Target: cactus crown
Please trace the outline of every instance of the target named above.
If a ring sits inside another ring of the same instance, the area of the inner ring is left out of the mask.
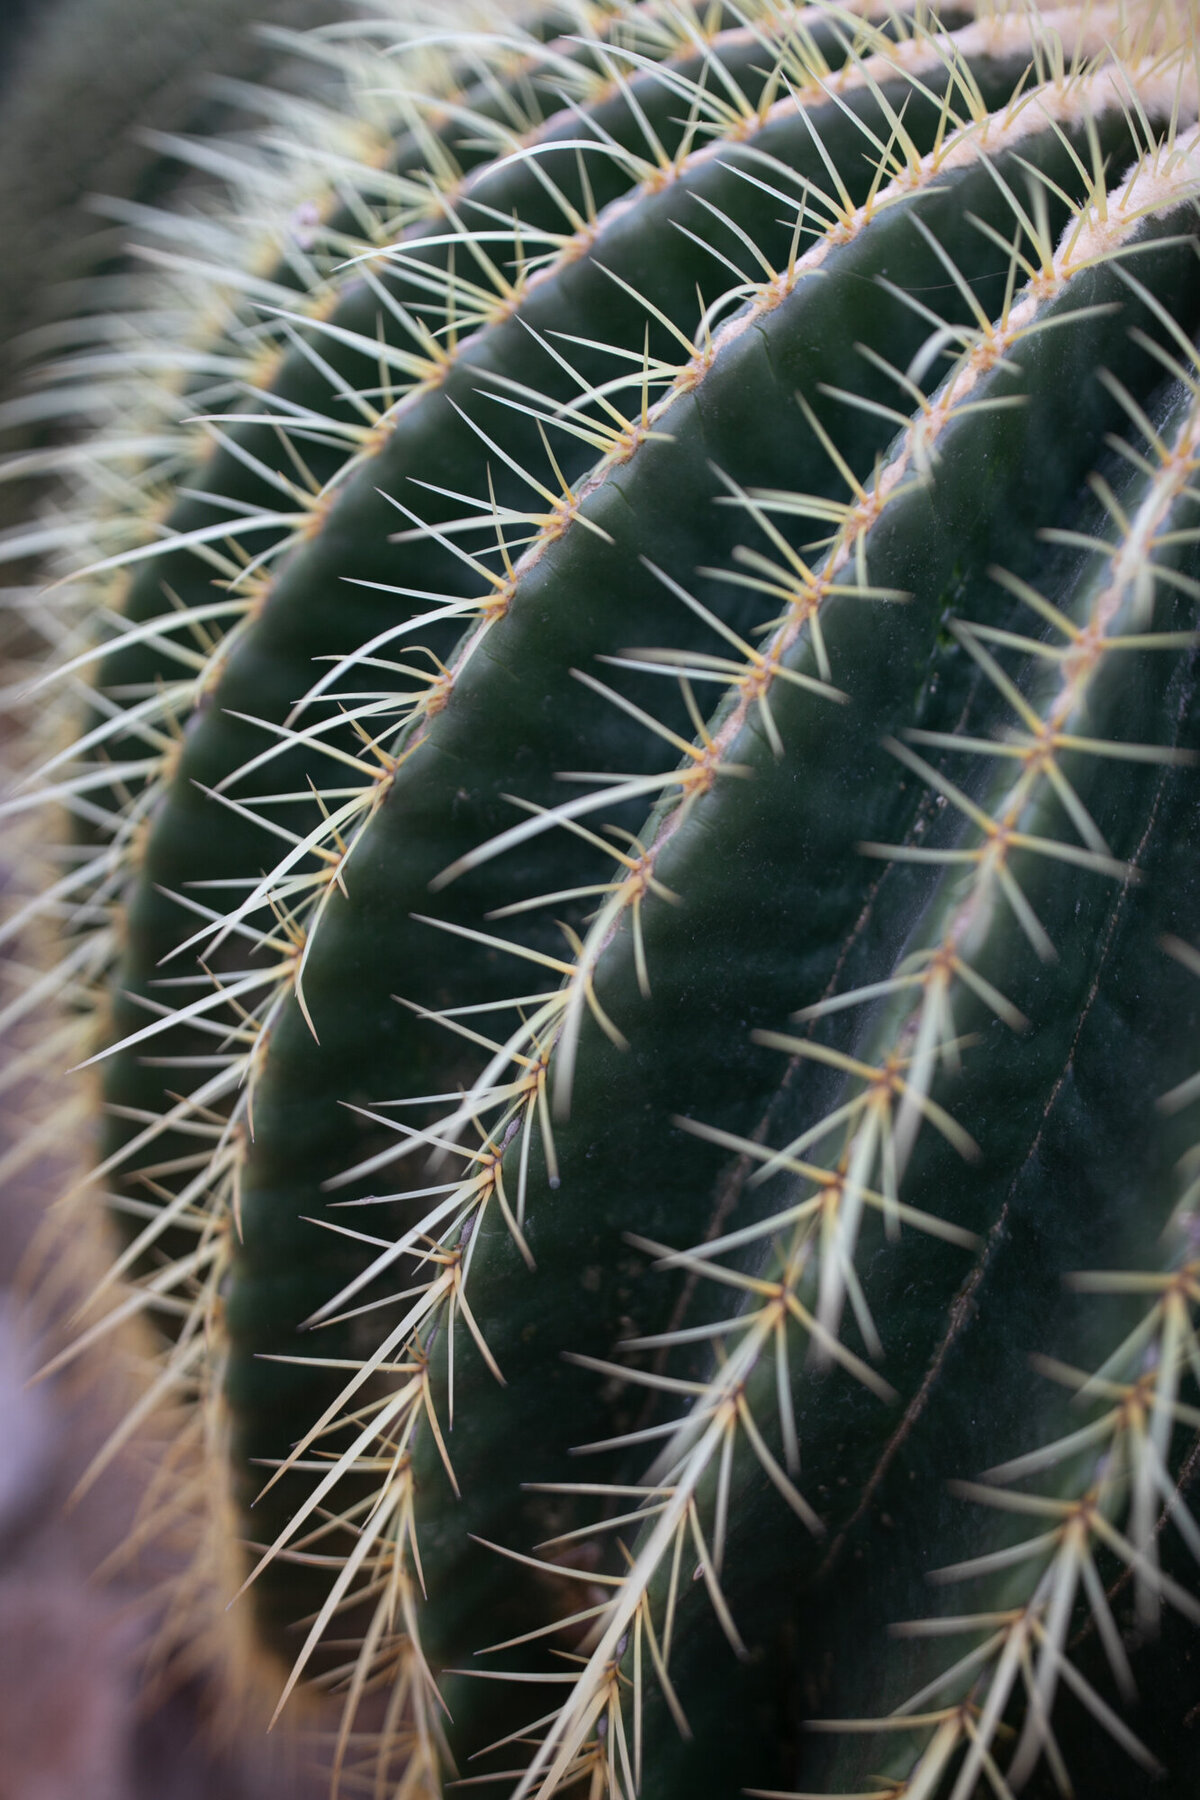
[[[1198,1341],[1195,601],[1200,597],[1200,149],[1195,6],[690,5],[575,3],[527,24],[414,21],[313,34],[307,51],[340,70],[358,124],[274,95],[263,147],[167,147],[226,168],[241,194],[234,216],[163,217],[163,286],[49,371],[46,407],[93,407],[73,507],[16,539],[88,562],[48,615],[57,683],[88,715],[8,808],[66,807],[75,833],[35,911],[63,923],[61,961],[32,991],[80,996],[106,1122],[95,1177],[120,1239],[101,1310],[67,1355],[143,1317],[159,1362],[129,1426],[168,1404],[180,1418],[153,1517],[193,1521],[192,1595],[250,1583],[234,1613],[284,1665],[282,1700],[311,1679],[343,1694],[334,1781],[429,1796],[456,1776],[527,1796],[798,1794],[1128,1794],[1156,1768],[1192,1792],[1197,1526],[1189,1509]]]

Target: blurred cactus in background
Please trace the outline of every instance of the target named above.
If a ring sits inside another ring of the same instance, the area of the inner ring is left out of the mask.
[[[254,30],[255,21],[297,30],[354,15],[351,0],[261,0],[252,8],[226,0],[175,0],[167,7],[150,0],[44,0],[39,7],[6,0],[0,43],[0,226],[8,249],[0,276],[0,375],[8,384],[22,364],[39,353],[39,338],[27,345],[24,335],[56,321],[64,334],[72,317],[110,309],[112,281],[97,280],[105,263],[113,264],[129,232],[129,202],[160,203],[178,184],[184,167],[147,134],[177,132],[210,135],[223,128],[246,128],[247,113],[237,113],[221,77],[252,84],[284,74],[280,44]],[[88,202],[123,201],[119,225],[104,222]]]

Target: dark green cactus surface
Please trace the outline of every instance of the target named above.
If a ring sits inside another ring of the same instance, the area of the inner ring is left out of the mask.
[[[90,985],[87,1050],[104,1083],[97,1181],[119,1248],[90,1346],[140,1312],[161,1362],[141,1409],[179,1407],[178,1510],[195,1521],[197,1590],[254,1633],[285,1700],[314,1682],[344,1696],[333,1778],[346,1793],[640,1796],[1191,1796],[1200,1785],[1200,1525],[1193,1516],[1200,1424],[1200,736],[1200,146],[1195,4],[984,7],[579,5],[531,21],[400,19],[310,41],[376,109],[369,155],[330,117],[308,163],[296,142],[238,149],[244,220],[175,222],[185,296],[222,291],[160,354],[175,399],[148,452],[135,415],[99,433],[75,518],[96,517],[91,566],[61,590],[57,679],[87,719],[12,808],[65,802],[75,834],[43,908],[63,922],[63,986]],[[212,267],[218,226],[244,260]]]

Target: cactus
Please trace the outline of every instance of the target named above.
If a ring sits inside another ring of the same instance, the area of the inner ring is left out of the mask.
[[[524,24],[397,22],[391,37],[316,37],[392,121],[387,153],[314,152],[327,192],[287,200],[265,247],[258,220],[282,184],[277,145],[243,162],[245,247],[215,339],[158,354],[174,386],[152,446],[108,428],[79,463],[138,469],[99,514],[89,485],[59,536],[93,530],[91,562],[60,595],[51,675],[87,716],[8,810],[65,805],[74,836],[37,912],[61,921],[62,960],[35,988],[91,995],[80,1024],[104,1122],[89,1205],[108,1208],[117,1250],[74,1356],[142,1319],[159,1361],[127,1429],[169,1404],[179,1427],[149,1513],[195,1533],[190,1593],[229,1598],[285,1701],[312,1682],[341,1694],[334,1785],[429,1796],[464,1778],[524,1796],[1134,1794],[1195,1792],[1197,1328],[1196,598],[1200,598],[1200,149],[1195,5],[1032,7],[583,5]],[[177,230],[203,266],[218,221]]]
[[[161,152],[171,135],[244,127],[227,78],[236,73],[243,83],[290,78],[279,44],[251,30],[245,10],[225,0],[185,0],[169,10],[132,0],[68,0],[35,6],[11,0],[0,23],[0,155],[5,173],[0,189],[0,221],[11,252],[0,282],[1,371],[6,389],[25,357],[24,333],[44,337],[51,317],[64,324],[73,311],[102,308],[106,283],[128,227],[105,225],[91,208],[102,197],[161,204],[181,179],[181,162]],[[348,11],[342,0],[263,0],[252,16],[261,25],[273,18],[291,26],[321,24]],[[114,58],[109,50],[115,36],[124,40],[124,54]]]

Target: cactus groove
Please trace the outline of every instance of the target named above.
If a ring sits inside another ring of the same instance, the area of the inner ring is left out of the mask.
[[[298,203],[271,150],[242,186],[291,209],[266,245],[244,221],[240,298],[161,356],[174,385],[165,437],[96,522],[94,560],[60,595],[62,690],[94,675],[84,726],[9,810],[53,802],[74,816],[68,868],[41,905],[63,927],[63,961],[39,991],[98,977],[82,1030],[103,1083],[96,1184],[118,1243],[99,1314],[68,1355],[143,1317],[160,1368],[134,1416],[177,1405],[196,1595],[184,1637],[231,1596],[284,1705],[313,1680],[341,1695],[334,1788],[434,1797],[462,1778],[540,1800],[769,1796],[1192,1795],[1199,1779],[1200,1525],[1193,1516],[1200,1403],[1200,841],[1196,606],[1200,596],[1200,21],[1193,0],[1105,6],[579,4],[530,22],[313,37],[374,106],[374,149],[357,162],[331,123],[322,196]],[[138,456],[133,427],[96,440],[100,461]],[[82,491],[63,540],[76,542],[96,504]],[[204,224],[186,278],[205,292]]]

